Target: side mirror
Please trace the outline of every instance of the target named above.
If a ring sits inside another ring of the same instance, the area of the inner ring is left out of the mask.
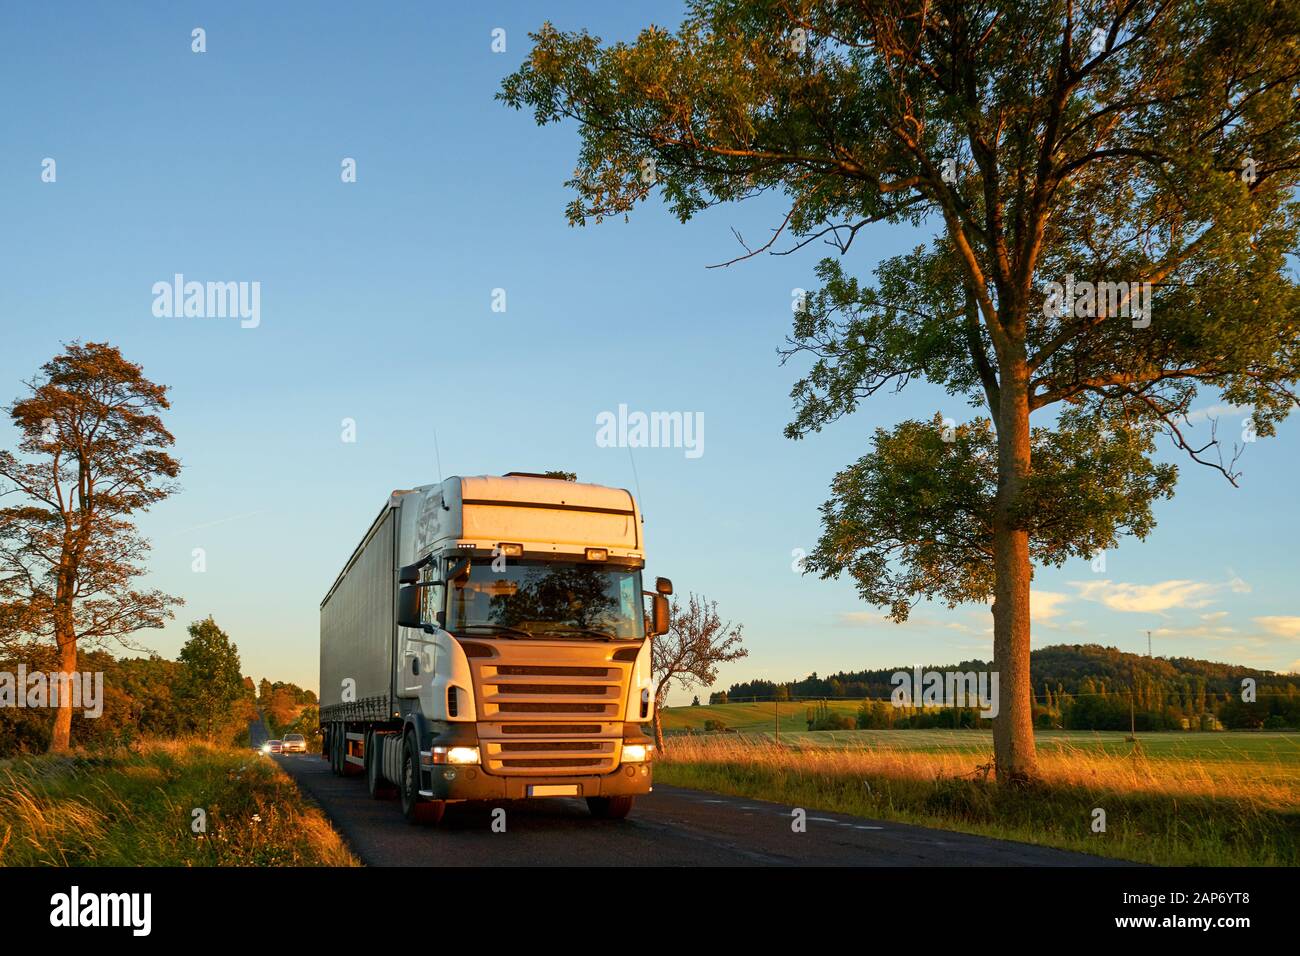
[[[661,594],[655,594],[652,599],[652,636],[657,636],[665,634],[669,631],[670,623],[670,610],[667,598]]]
[[[665,595],[671,595],[673,592],[673,586],[670,579],[663,577],[656,577],[655,589],[658,594]]]
[[[398,592],[398,603],[397,622],[399,626],[413,628],[423,628],[421,617],[423,594],[423,588],[417,585],[408,585],[400,588]]]

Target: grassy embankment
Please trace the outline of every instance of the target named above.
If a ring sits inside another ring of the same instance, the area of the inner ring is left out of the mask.
[[[238,750],[195,741],[155,741],[102,753],[34,757],[0,761],[0,865],[247,866],[358,865],[356,861],[317,808],[304,802],[294,784],[274,763],[249,750]],[[194,809],[206,812],[206,833],[193,833]]]
[[[926,825],[1080,851],[1134,861],[1172,865],[1300,865],[1300,735],[1292,733],[1192,733],[1140,734],[1136,744],[1121,733],[1039,732],[1041,783],[1026,789],[1000,788],[987,773],[992,756],[991,734],[983,731],[799,731],[806,704],[783,704],[781,742],[774,741],[773,704],[675,708],[665,713],[667,730],[701,726],[708,716],[743,732],[670,738],[655,775],[660,782],[770,800],[788,805]],[[1091,830],[1096,807],[1106,811],[1105,833]]]

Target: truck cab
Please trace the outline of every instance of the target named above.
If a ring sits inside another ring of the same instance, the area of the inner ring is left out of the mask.
[[[393,495],[394,615],[391,696],[386,713],[333,728],[345,737],[343,763],[363,766],[374,792],[395,784],[408,820],[436,820],[451,801],[583,797],[596,817],[626,816],[636,795],[651,790],[653,745],[641,725],[652,718],[650,637],[667,630],[667,579],[645,588],[641,519],[634,497],[625,490],[513,472],[505,476],[460,477]]]

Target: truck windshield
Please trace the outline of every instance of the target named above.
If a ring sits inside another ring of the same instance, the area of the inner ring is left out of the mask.
[[[644,627],[639,570],[594,565],[531,561],[496,562],[500,570],[494,570],[492,559],[474,560],[468,576],[453,580],[449,586],[448,626],[451,630],[480,628],[496,630],[504,636],[552,639],[642,640]]]

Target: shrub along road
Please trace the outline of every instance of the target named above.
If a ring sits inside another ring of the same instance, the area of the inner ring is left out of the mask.
[[[631,815],[624,822],[591,819],[583,801],[558,799],[499,804],[507,809],[505,833],[492,832],[491,805],[452,805],[437,827],[413,827],[404,821],[394,799],[370,799],[362,777],[335,777],[318,754],[273,757],[296,780],[302,791],[318,803],[361,860],[367,865],[580,865],[743,866],[764,865],[986,866],[1117,866],[1115,860],[947,831],[808,810],[805,833],[792,832],[791,808],[777,804],[656,784],[653,794],[639,797]]]

